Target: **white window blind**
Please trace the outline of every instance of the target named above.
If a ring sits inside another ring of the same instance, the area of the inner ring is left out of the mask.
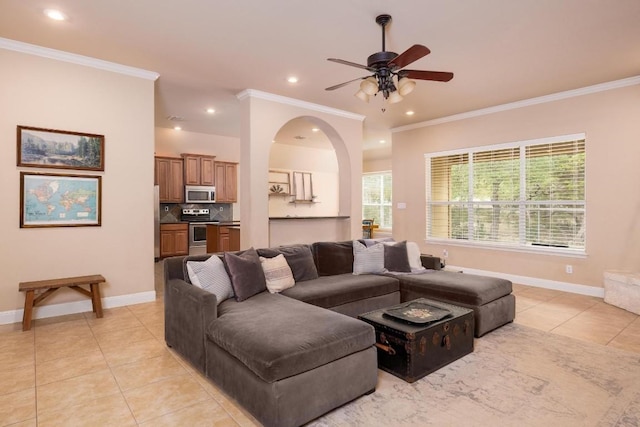
[[[475,148],[464,152],[426,154],[427,186],[427,239],[437,239],[453,241],[463,241],[512,247],[560,248],[585,252],[585,146],[584,135],[572,135],[569,141],[563,137],[497,146],[490,149]]]
[[[392,179],[391,172],[383,172],[381,173],[374,173],[364,174],[362,180],[363,197],[362,201],[363,213],[363,219],[373,219],[375,224],[378,224],[379,228],[392,228]]]

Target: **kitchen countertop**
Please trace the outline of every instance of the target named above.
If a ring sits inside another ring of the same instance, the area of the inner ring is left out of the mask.
[[[269,217],[269,220],[303,220],[324,219],[350,219],[350,216],[287,216],[285,217]]]

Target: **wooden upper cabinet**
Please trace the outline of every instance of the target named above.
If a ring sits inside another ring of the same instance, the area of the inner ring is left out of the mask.
[[[221,203],[233,203],[237,202],[237,163],[231,162],[220,162],[216,161],[214,166],[215,170],[216,202]]]
[[[198,185],[211,186],[215,185],[214,174],[214,160],[215,156],[211,156],[195,154],[188,154],[184,153],[182,157],[184,161],[184,185]]]
[[[184,199],[183,164],[182,158],[160,157],[155,157],[155,184],[159,186],[159,197],[161,203],[182,203]]]

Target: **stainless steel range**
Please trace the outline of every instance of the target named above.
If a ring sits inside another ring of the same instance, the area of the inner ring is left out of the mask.
[[[190,253],[192,252],[190,248],[206,247],[206,224],[218,224],[220,221],[211,221],[210,216],[210,210],[206,208],[182,208],[181,220],[184,221],[189,222],[189,239]]]

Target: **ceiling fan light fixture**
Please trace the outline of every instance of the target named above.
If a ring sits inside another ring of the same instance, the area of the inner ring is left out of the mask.
[[[412,92],[416,86],[416,82],[406,77],[403,77],[399,79],[398,84],[398,91],[400,95],[405,96]]]
[[[375,77],[371,76],[362,81],[360,85],[360,89],[366,94],[372,96],[370,95],[375,95],[378,91],[378,83]]]
[[[398,103],[398,102],[402,101],[403,98],[401,94],[397,90],[390,93],[387,99],[390,104]]]
[[[354,96],[363,101],[367,103],[369,102],[369,95],[368,95],[362,90],[360,90],[354,94]]]

